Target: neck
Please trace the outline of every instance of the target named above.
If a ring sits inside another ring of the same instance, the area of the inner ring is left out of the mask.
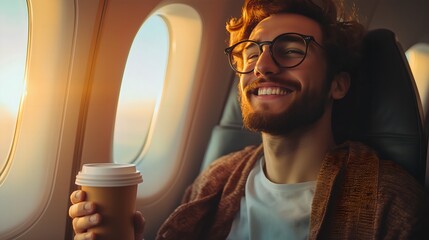
[[[291,133],[286,136],[271,135],[266,133],[262,133],[265,161],[265,173],[268,179],[276,183],[296,183],[316,180],[323,160],[327,152],[335,146],[330,124],[330,117],[324,116],[315,123],[305,129],[301,129]]]

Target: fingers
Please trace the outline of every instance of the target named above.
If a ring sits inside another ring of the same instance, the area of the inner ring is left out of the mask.
[[[140,211],[136,211],[134,215],[134,223],[135,239],[143,239],[143,235],[145,224],[145,220]]]
[[[82,190],[78,190],[73,192],[70,196],[70,200],[72,204],[69,209],[69,216],[72,218],[80,217],[89,215],[94,213],[96,209],[95,203],[91,202],[85,202],[86,197],[85,192],[81,191]]]
[[[74,240],[91,240],[95,239],[95,234],[86,231],[89,229],[97,225],[101,222],[101,218],[100,214],[96,213],[96,205],[92,202],[86,202],[86,196],[84,191],[78,190],[73,192],[70,196],[70,200],[72,204],[69,209],[69,215],[73,220],[72,224],[75,234]],[[134,215],[134,219],[135,239],[143,239],[143,235],[145,224],[145,220],[140,211],[136,211]]]
[[[84,201],[86,199],[86,195],[84,191],[81,190],[77,190],[73,192],[70,196],[70,200],[72,204],[76,204],[76,203]]]
[[[74,240],[95,240],[96,238],[95,239],[95,234],[94,234],[90,232],[86,232],[88,233],[77,234],[75,235]]]
[[[85,199],[86,199],[85,192],[79,190],[72,193],[70,197],[70,201],[74,204],[69,207],[69,215],[73,220],[73,228],[76,234],[75,239],[94,239],[94,234],[86,233],[88,229],[95,226],[100,223],[101,218],[99,214],[95,213],[96,207],[93,202],[86,202]]]
[[[73,228],[76,234],[77,233],[81,233],[85,232],[90,228],[97,225],[100,221],[100,216],[98,213],[94,214],[95,210],[95,205],[91,202],[82,202],[72,205],[69,209],[69,214],[72,219],[73,217]]]
[[[72,224],[73,224],[73,228],[75,233],[83,233],[87,231],[88,229],[93,227],[99,224],[101,219],[101,218],[100,214],[96,213],[96,214],[89,215],[87,216],[74,218]]]
[[[94,203],[92,202],[80,202],[70,206],[69,211],[69,216],[72,218],[80,217],[89,215],[95,213],[96,207]]]

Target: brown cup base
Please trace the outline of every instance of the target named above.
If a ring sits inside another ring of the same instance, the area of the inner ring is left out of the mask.
[[[93,201],[96,205],[97,211],[101,216],[101,224],[98,226],[87,230],[96,234],[98,240],[134,240],[134,232],[133,217],[135,210],[135,202],[137,190],[137,185],[130,185],[132,186],[114,187],[98,187],[82,186],[82,190],[86,192],[87,196],[87,201]]]

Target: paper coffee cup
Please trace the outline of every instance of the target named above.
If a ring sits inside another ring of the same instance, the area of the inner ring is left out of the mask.
[[[101,225],[87,230],[96,233],[97,239],[108,240],[123,240],[134,239],[134,232],[133,217],[135,210],[135,206],[137,190],[137,185],[143,181],[141,174],[136,169],[135,165],[131,164],[101,163],[96,163],[92,164],[84,164],[81,170],[76,177],[75,183],[80,186],[87,196],[86,200],[96,203],[97,212],[101,215]]]

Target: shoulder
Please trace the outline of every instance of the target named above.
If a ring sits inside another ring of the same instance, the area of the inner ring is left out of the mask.
[[[423,186],[412,176],[400,166],[398,164],[391,161],[379,160],[379,180],[378,184],[379,194],[379,198],[382,200],[389,200],[390,204],[395,203],[395,207],[399,210],[403,210],[405,212],[412,211],[415,207],[417,212],[419,207],[424,207],[425,204],[426,206],[427,194],[425,191]],[[411,203],[414,206],[410,206]]]
[[[222,191],[227,182],[237,182],[247,180],[247,174],[250,170],[262,152],[262,145],[258,146],[249,146],[239,151],[228,154],[216,160],[212,163],[196,178],[194,182],[187,190],[185,194],[184,201],[187,201],[218,193]]]
[[[246,160],[252,157],[256,154],[262,150],[262,146],[256,146],[251,145],[253,146],[248,146],[241,150],[234,152],[230,153],[219,158],[209,165],[207,169],[203,171],[202,175],[206,174],[210,174],[213,172],[222,171],[230,169],[240,164],[241,163],[246,162]]]
[[[262,146],[249,146],[239,151],[228,154],[219,158],[209,165],[207,169],[202,172],[196,180],[195,183],[202,184],[209,182],[211,182],[215,179],[220,182],[224,182],[233,175],[234,172],[238,169],[242,169],[249,165],[253,166],[252,162],[259,156],[262,151]]]
[[[423,185],[419,182],[401,166],[393,161],[380,159],[376,151],[370,147],[362,143],[354,142],[350,143],[350,158],[353,159],[353,164],[348,164],[353,166],[353,171],[362,172],[365,168],[378,175],[376,181],[379,197],[382,201],[388,198],[392,201],[414,202],[423,200],[427,197]]]
[[[374,190],[376,195],[375,201],[375,229],[379,239],[422,239],[420,235],[427,234],[429,227],[428,223],[429,219],[428,196],[422,184],[420,183],[400,165],[392,161],[380,159],[376,151],[362,143],[352,142],[345,146],[349,148],[349,157],[353,159],[353,162],[351,170],[355,176],[359,176],[359,182]],[[374,180],[365,182],[365,178]],[[374,174],[376,178],[371,178]]]
[[[420,193],[424,193],[423,185],[419,182],[401,166],[393,161],[381,159],[378,154],[377,151],[361,142],[349,142],[342,145],[341,148],[346,148],[348,152],[347,157],[348,165],[353,167],[350,170],[358,172],[362,172],[362,169],[371,168],[374,173],[378,175],[377,182],[378,180],[378,188],[382,191],[388,192],[403,191],[411,191]]]
[[[423,187],[418,181],[400,166],[392,161],[380,160],[379,165],[378,198],[377,217],[376,221],[380,224],[380,237],[387,238],[399,237],[401,239],[421,239],[422,235],[427,236],[429,224],[429,219],[428,196]],[[396,233],[394,229],[398,230]]]

